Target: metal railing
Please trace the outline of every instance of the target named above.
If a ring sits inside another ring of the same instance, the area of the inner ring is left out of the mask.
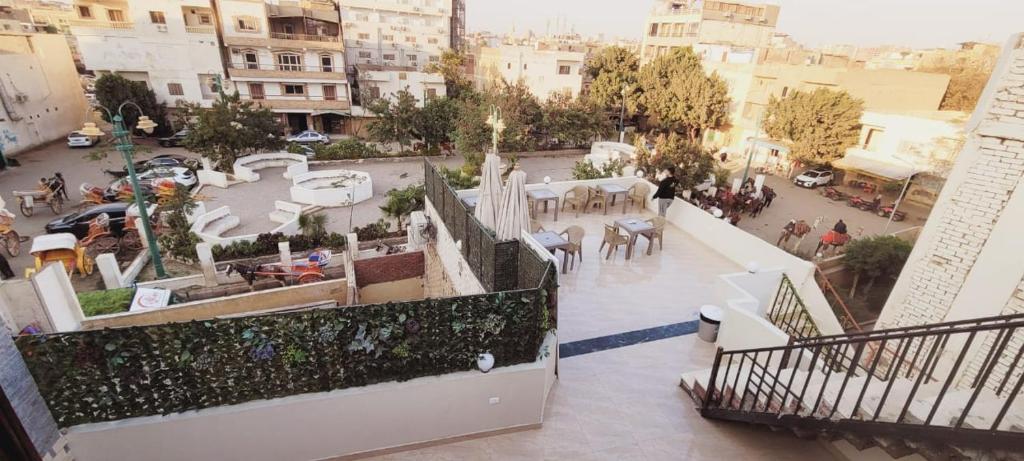
[[[842,298],[824,273],[821,268],[816,266],[815,271],[816,275],[821,277],[819,283],[825,291],[827,301],[829,293],[839,308],[838,310],[835,305],[832,305],[833,312],[835,313],[844,331],[854,331],[859,332],[863,331],[861,325],[853,315]]]
[[[69,25],[81,27],[103,28],[129,30],[134,28],[134,24],[132,22],[124,21],[113,21],[97,20],[80,19],[76,20],[71,20]]]
[[[820,336],[819,330],[799,295],[797,290],[787,276],[784,273],[773,302],[767,312],[767,318],[777,327],[792,337],[801,338]]]
[[[185,29],[187,33],[202,34],[212,34],[216,32],[214,26],[196,25],[186,25]]]
[[[229,64],[230,69],[249,70],[278,71],[289,72],[315,72],[339,74],[338,78],[345,78],[343,66],[325,66],[297,64],[273,64],[255,63],[233,62]]]
[[[270,37],[274,39],[293,40],[328,42],[339,42],[340,38],[335,35],[303,34],[276,32],[270,32]]]
[[[1010,411],[1024,384],[1024,314],[1019,314],[839,335],[794,339],[787,346],[728,351],[718,349],[702,405],[702,414],[708,417],[821,430],[834,430],[986,448],[1024,447],[1024,421],[1016,419],[1020,408]]]

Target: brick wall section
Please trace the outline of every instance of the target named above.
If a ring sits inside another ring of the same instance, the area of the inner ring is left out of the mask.
[[[983,129],[974,134],[979,137],[979,155],[976,162],[969,166],[966,180],[960,184],[951,197],[952,205],[940,216],[932,216],[938,223],[938,236],[931,241],[924,258],[917,263],[908,266],[912,276],[909,292],[882,327],[893,327],[940,322],[944,319],[1013,192],[1024,178],[1024,135],[1014,139],[986,135]],[[1024,134],[1024,44],[1019,44],[1013,54],[1008,73],[1003,78],[986,113],[985,120],[1006,124],[1019,125]]]
[[[424,275],[425,279],[424,288],[424,296],[427,298],[438,298],[459,296],[452,281],[445,270],[442,264],[434,244],[428,244],[424,250]]]
[[[371,284],[383,283],[419,277],[424,275],[424,253],[420,251],[416,251],[359,260],[354,261],[357,286],[361,288]]]
[[[995,391],[1005,378],[1018,352],[1024,345],[1024,331],[1017,329],[1014,333],[997,360],[996,364],[985,383],[985,387]],[[1005,315],[1024,314],[1024,280],[1022,280],[999,315]],[[985,358],[984,354],[978,354],[966,367],[963,374],[964,378],[960,383],[960,387],[966,387],[981,371]],[[995,343],[997,335],[996,333],[990,333],[984,336],[982,351],[989,351],[996,347]],[[1019,362],[1013,370],[1012,374],[1007,382],[1011,389],[1016,382],[1018,377],[1024,372],[1024,368]]]

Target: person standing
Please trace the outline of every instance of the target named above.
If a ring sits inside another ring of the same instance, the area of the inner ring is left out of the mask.
[[[14,273],[6,258],[2,255],[0,255],[0,280],[10,279],[15,277]]]
[[[659,216],[665,217],[668,209],[674,199],[676,186],[678,185],[678,180],[675,176],[676,171],[674,166],[668,168],[666,177],[661,180],[653,197],[658,200]]]

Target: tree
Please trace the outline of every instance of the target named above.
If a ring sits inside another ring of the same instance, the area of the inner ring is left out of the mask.
[[[174,192],[165,203],[160,205],[161,210],[167,214],[167,229],[163,231],[159,237],[159,243],[162,249],[166,251],[175,258],[187,262],[196,262],[198,258],[195,246],[200,242],[199,237],[191,231],[191,226],[187,219],[197,205],[193,197],[185,186],[177,184]]]
[[[394,98],[379,98],[369,102],[368,109],[376,116],[367,127],[371,137],[376,141],[385,143],[396,142],[401,146],[402,151],[406,151],[408,146],[414,138],[417,120],[420,109],[416,106],[417,100],[406,88],[394,94]]]
[[[879,277],[894,277],[898,275],[909,256],[912,249],[912,244],[895,236],[885,235],[856,239],[847,244],[843,259],[843,265],[854,273],[854,279],[849,294],[851,298],[855,296],[858,283],[862,277],[870,278],[864,291],[869,292],[875,281]]]
[[[310,238],[315,241],[321,241],[327,234],[326,228],[327,216],[322,213],[314,213],[312,214],[300,214],[298,221],[299,228],[302,234]]]
[[[974,110],[987,82],[991,76],[992,70],[991,63],[970,63],[966,65],[952,65],[940,66],[918,69],[923,72],[939,73],[949,75],[950,81],[939,107],[940,110],[949,110],[970,112]]]
[[[172,132],[168,122],[166,105],[157,102],[155,93],[143,82],[138,82],[129,80],[116,73],[102,74],[95,82],[95,92],[98,103],[115,113],[123,103],[130,101],[142,108],[142,113],[134,106],[130,104],[123,105],[122,112],[125,125],[130,128],[135,126],[140,115],[147,115],[158,124],[155,133],[160,134],[166,134]],[[102,118],[108,122],[112,122],[108,114],[101,110]]]
[[[676,177],[679,182],[678,191],[688,190],[705,181],[710,175],[715,173],[715,163],[712,153],[698,144],[691,142],[674,132],[667,135],[661,135],[656,139],[654,152],[649,152],[641,141],[637,141],[637,168],[645,172],[648,178],[652,179],[660,172],[674,166],[676,170]]]
[[[527,151],[535,148],[537,139],[535,135],[537,128],[543,120],[543,113],[540,104],[523,82],[510,83],[501,81],[485,91],[463,99],[460,104],[460,116],[455,138],[457,149],[465,153],[480,153],[489,150],[491,138],[491,128],[486,122],[493,104],[500,109],[505,128],[500,137],[499,150],[504,151]]]
[[[597,138],[607,135],[611,130],[610,122],[601,108],[595,104],[580,98],[575,99],[564,93],[553,93],[542,107],[543,119],[542,126],[548,139],[546,141],[555,143],[564,146],[581,146]]]
[[[441,97],[432,97],[427,100],[422,109],[418,110],[413,130],[422,138],[428,150],[439,148],[440,144],[450,142],[456,132],[457,120],[459,116],[459,108],[457,100]]]
[[[379,207],[383,211],[385,215],[396,219],[399,231],[403,229],[403,219],[414,211],[418,211],[424,209],[425,199],[425,187],[421,184],[419,185],[411,185],[401,189],[392,189],[388,191],[385,203]]]
[[[852,97],[844,91],[835,91],[819,88],[812,92],[794,91],[781,100],[773,97],[770,101],[766,111],[763,127],[767,134],[773,138],[787,142],[790,148],[789,160],[816,165],[829,163],[844,156],[846,150],[858,142],[861,128],[860,119],[863,112],[863,102]]]
[[[660,56],[640,70],[638,81],[642,94],[639,99],[641,106],[651,118],[651,122],[662,129],[675,131],[680,130],[686,134],[690,142],[697,142],[702,131],[722,128],[728,124],[728,108],[730,101],[726,81],[716,74],[706,75],[698,58],[690,48],[679,48],[666,55]]]
[[[451,49],[446,49],[442,54],[438,62],[429,64],[425,69],[427,73],[438,73],[443,76],[446,84],[446,90],[448,98],[460,99],[465,95],[473,91],[472,82],[467,78],[465,70],[466,56],[459,51]]]
[[[208,110],[193,104],[184,105],[189,133],[184,142],[184,146],[188,149],[210,159],[220,171],[233,172],[233,164],[239,157],[263,151],[283,149],[285,145],[278,117],[268,109],[255,106],[252,101],[242,101],[237,92],[217,99]]]
[[[622,91],[624,86],[628,89],[625,97],[627,115],[632,115],[638,112],[641,90],[638,82],[639,60],[635,53],[623,47],[613,46],[604,48],[590,58],[586,64],[586,71],[592,80],[586,95],[587,100],[607,110],[618,111],[623,101]]]

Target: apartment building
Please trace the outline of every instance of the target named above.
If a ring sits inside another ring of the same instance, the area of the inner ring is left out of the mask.
[[[368,101],[377,98],[390,98],[401,91],[409,91],[417,100],[417,107],[422,107],[424,102],[430,98],[446,96],[446,85],[442,75],[434,73],[419,72],[413,67],[382,66],[369,64],[357,64],[355,67],[360,96]]]
[[[34,28],[29,10],[15,6],[12,0],[0,0],[0,33],[5,32],[15,32],[30,33],[34,31]]]
[[[217,95],[216,81],[225,75],[217,35],[215,10],[210,0],[75,0],[73,6],[75,18],[70,21],[71,31],[77,41],[84,67],[98,75],[115,72],[130,80],[145,82],[155,93],[158,101],[165,102],[170,107],[176,107],[179,101],[198,103],[208,108]]]
[[[570,47],[554,45],[539,42],[531,45],[502,44],[495,47],[480,47],[475,56],[475,78],[477,86],[483,88],[502,80],[510,82],[522,81],[536,97],[544,101],[553,93],[565,93],[574,97],[580,94],[583,83],[582,71],[586,54],[580,51],[570,51]]]
[[[313,129],[330,133],[344,132],[345,119],[351,108],[350,90],[345,71],[345,60],[340,14],[336,4],[328,0],[318,0],[267,2],[260,0],[218,0],[217,4],[228,72],[233,86],[243,99],[255,101],[279,114],[291,132]]]
[[[420,69],[431,63],[438,62],[444,50],[461,45],[464,32],[464,0],[339,0],[343,25],[343,36],[349,70],[354,71],[354,64],[365,64],[409,67]]]
[[[677,0],[658,0],[647,19],[641,49],[641,63],[644,64],[679,47],[691,47],[708,61],[747,63],[756,62],[758,50],[768,48],[771,44],[780,10],[780,6],[762,3],[729,1]]]

